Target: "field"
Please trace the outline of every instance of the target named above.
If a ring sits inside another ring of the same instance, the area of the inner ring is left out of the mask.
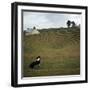
[[[23,63],[23,76],[26,77],[44,76],[63,75],[79,75],[80,73],[80,29],[76,27],[74,28],[57,28],[52,29],[52,28],[40,30],[40,34],[36,35],[30,35],[28,36],[24,35],[23,44],[23,51],[24,56]],[[41,64],[39,68],[37,67],[34,69],[29,68],[29,64],[33,61],[34,61],[37,56],[41,55]]]

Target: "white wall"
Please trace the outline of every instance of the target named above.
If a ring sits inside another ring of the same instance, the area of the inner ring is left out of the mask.
[[[10,85],[11,76],[10,78],[11,71],[10,67],[11,69],[11,2],[15,1],[13,0],[1,0],[0,3],[0,90],[12,90],[16,89],[12,87]],[[18,88],[18,89],[22,90],[20,89],[25,90],[23,89],[32,90],[43,90],[41,89],[46,90],[46,89],[59,90],[68,90],[66,89],[71,90],[90,90],[89,87],[90,89],[90,77],[89,79],[89,83],[83,84],[75,84],[63,85],[47,86],[30,87]],[[89,3],[90,5],[90,0],[15,0],[18,1],[24,1],[42,3],[47,3],[62,4],[77,5],[87,5],[89,8],[90,9]],[[89,15],[87,16],[90,16],[90,10],[89,11]],[[89,71],[89,77],[90,75],[90,70]],[[89,47],[90,45],[90,40],[89,42]],[[89,30],[89,33],[87,33],[90,34],[90,32]],[[88,19],[90,20],[90,17]],[[90,37],[90,35],[89,35],[89,39]],[[90,48],[87,49],[90,50]],[[90,63],[90,61],[87,62]],[[90,21],[88,22],[90,23]],[[90,29],[90,27],[88,28]],[[89,67],[90,68],[90,64]],[[89,52],[90,54],[90,51]],[[90,60],[90,57],[89,58]]]

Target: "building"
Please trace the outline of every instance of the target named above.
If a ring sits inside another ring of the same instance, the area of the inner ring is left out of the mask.
[[[25,35],[29,35],[40,34],[40,32],[35,28],[37,27],[33,27],[33,29],[27,28]]]

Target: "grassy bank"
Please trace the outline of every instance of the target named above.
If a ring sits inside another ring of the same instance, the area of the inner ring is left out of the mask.
[[[24,77],[28,77],[32,76],[30,77],[39,76],[43,76],[60,75],[75,75],[80,74],[80,41],[79,43],[80,39],[80,30],[77,28],[68,28],[70,29],[64,28],[66,29],[56,29],[56,30],[54,29],[40,30],[40,34],[36,35],[34,35],[24,36],[23,43],[24,58],[23,63],[24,61],[23,66],[23,73]],[[42,59],[41,62],[40,68],[37,68],[33,70],[29,68],[29,64],[39,55],[40,55]]]

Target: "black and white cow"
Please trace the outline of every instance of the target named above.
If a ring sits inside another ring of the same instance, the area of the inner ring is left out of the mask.
[[[41,57],[39,56],[35,58],[37,59],[31,63],[30,63],[29,67],[33,69],[35,66],[40,66]]]

